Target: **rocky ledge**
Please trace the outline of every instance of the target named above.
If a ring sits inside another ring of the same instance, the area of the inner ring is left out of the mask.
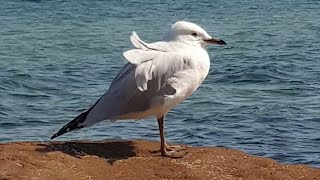
[[[277,179],[282,180],[288,179],[293,180],[301,179],[310,180],[320,179],[320,169],[310,167],[303,165],[285,165],[271,159],[246,154],[238,150],[224,148],[204,147],[190,147],[185,151],[186,155],[180,159],[173,159],[162,157],[158,151],[159,147],[159,142],[139,141],[101,141],[97,142],[85,141],[78,141],[74,142],[53,142],[49,143],[35,142],[17,142],[0,144],[0,180],[33,179],[49,180],[66,179],[71,180],[92,179],[96,180],[117,179],[194,179],[215,179],[222,180],[226,179],[231,180],[236,179],[253,180],[262,179],[273,180]]]

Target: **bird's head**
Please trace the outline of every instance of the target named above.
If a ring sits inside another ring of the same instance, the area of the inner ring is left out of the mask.
[[[208,45],[213,44],[226,45],[226,44],[223,40],[210,36],[204,29],[197,25],[196,24],[184,21],[178,21],[171,26],[171,28],[165,37],[165,40],[170,41],[178,41],[194,46],[200,47],[204,47]]]

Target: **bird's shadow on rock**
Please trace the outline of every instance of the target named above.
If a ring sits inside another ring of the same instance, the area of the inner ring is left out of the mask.
[[[123,159],[128,159],[128,158],[136,156],[135,148],[132,141],[118,141],[114,142],[110,141],[100,142],[84,142],[72,141],[70,142],[53,142],[46,144],[39,144],[36,150],[41,153],[47,153],[52,152],[59,151],[77,158],[82,158],[85,156],[96,156],[101,158],[105,158],[111,166],[115,161]]]

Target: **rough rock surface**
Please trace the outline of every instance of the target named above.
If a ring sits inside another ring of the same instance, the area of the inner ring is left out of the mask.
[[[222,180],[226,179],[231,180],[235,179],[254,180],[264,179],[271,180],[277,179],[282,180],[288,179],[293,180],[301,179],[310,180],[320,179],[320,169],[310,167],[301,165],[283,165],[271,159],[249,155],[237,150],[223,148],[201,147],[190,147],[185,151],[186,155],[180,159],[173,159],[162,157],[158,151],[159,147],[159,142],[140,141],[104,141],[98,142],[82,141],[80,142],[54,142],[50,143],[34,142],[24,142],[0,144],[0,180],[32,179],[47,180],[67,179],[70,180],[93,179],[191,179],[215,179]]]

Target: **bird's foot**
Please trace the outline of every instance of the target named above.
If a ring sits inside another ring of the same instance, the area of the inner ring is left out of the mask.
[[[183,146],[176,145],[172,146],[166,145],[165,147],[167,151],[176,151],[176,152],[187,149],[187,147]]]
[[[186,153],[179,152],[172,150],[174,151],[170,151],[164,150],[165,151],[161,151],[162,156],[171,158],[175,159],[182,158],[185,154]]]
[[[181,158],[186,154],[182,152],[179,152],[179,151],[187,149],[187,147],[183,146],[175,145],[169,146],[169,145],[165,143],[165,148],[162,150],[161,151],[162,156],[168,157],[171,158]]]

